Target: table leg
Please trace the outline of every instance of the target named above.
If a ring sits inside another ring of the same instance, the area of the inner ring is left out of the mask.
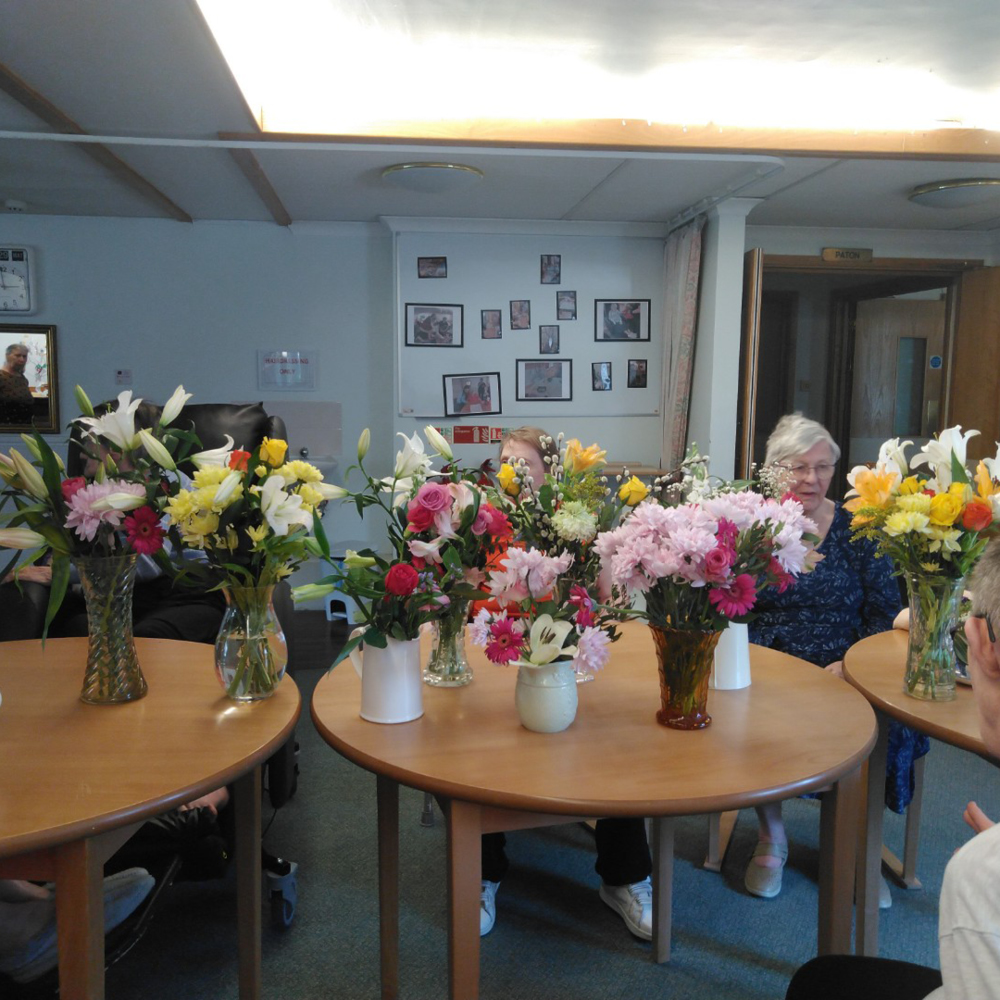
[[[261,815],[261,770],[259,765],[233,783],[237,896],[237,917],[239,968],[239,1000],[259,1000],[261,993],[262,928]]]
[[[856,893],[857,905],[855,935],[855,953],[867,956],[878,956],[879,909],[878,903],[883,835],[884,796],[889,726],[889,720],[883,713],[877,712],[878,736],[875,747],[867,762],[867,775],[864,822],[859,827],[859,854]]]
[[[103,1000],[105,983],[104,970],[104,933],[103,860],[92,838],[66,844],[57,850],[55,873],[60,995],[63,1000]]]
[[[821,806],[818,939],[818,954],[849,954],[851,950],[852,894],[854,890],[861,797],[861,767],[841,778],[823,797]]]
[[[396,1000],[399,993],[399,807],[398,782],[383,775],[377,775],[378,845],[380,940],[381,1000]]]
[[[448,853],[449,935],[449,995],[452,1000],[474,1000],[478,997],[480,964],[479,908],[480,883],[482,878],[481,855],[482,819],[480,806],[452,799],[447,810]]]
[[[653,894],[652,957],[655,963],[664,963],[670,960],[673,860],[674,850],[674,819],[670,817],[654,817],[652,825]]]

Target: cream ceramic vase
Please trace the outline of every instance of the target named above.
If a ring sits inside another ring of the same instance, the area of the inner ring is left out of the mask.
[[[570,726],[575,719],[578,703],[576,676],[571,661],[556,661],[540,666],[521,660],[517,662],[518,674],[515,690],[515,704],[521,724],[528,730],[543,733],[561,732]]]

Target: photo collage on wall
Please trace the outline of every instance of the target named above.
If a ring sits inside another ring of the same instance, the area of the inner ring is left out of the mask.
[[[519,335],[537,328],[537,358],[518,358],[512,373],[518,402],[573,401],[573,359],[566,356],[579,336],[578,292],[557,287],[539,301],[517,298],[480,310],[480,341],[503,340],[505,333]],[[651,299],[629,297],[594,300],[593,342],[608,345],[606,357],[590,364],[590,391],[597,392],[648,388],[648,358],[622,357],[616,345],[651,342]],[[502,413],[501,372],[483,364],[481,351],[476,369],[462,370],[461,364],[446,366],[460,370],[441,375],[444,417]],[[463,304],[436,302],[405,303],[404,346],[409,347],[462,349],[465,345],[464,310]],[[539,285],[562,286],[563,277],[562,254],[540,254]],[[446,256],[417,257],[417,278],[439,280],[448,278],[448,261]],[[536,314],[537,326],[533,326],[533,304]]]

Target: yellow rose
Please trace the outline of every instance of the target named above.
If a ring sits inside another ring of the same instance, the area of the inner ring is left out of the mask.
[[[606,451],[599,448],[596,443],[591,445],[584,449],[578,439],[571,439],[566,443],[565,450],[564,467],[566,472],[582,474],[592,469],[605,465]]]
[[[497,477],[499,483],[504,492],[508,495],[514,497],[518,496],[520,492],[520,484],[513,466],[507,463],[503,463],[500,468]]]
[[[934,495],[931,499],[929,518],[932,524],[946,527],[952,525],[961,514],[964,506],[960,498],[951,493]]]
[[[905,478],[899,486],[899,494],[905,496],[919,493],[923,486],[924,481],[918,480],[917,476],[912,475]]]
[[[260,453],[261,459],[271,466],[276,468],[282,465],[284,461],[288,446],[286,441],[278,439],[271,439],[265,437],[260,446]]]
[[[972,498],[973,494],[971,486],[967,483],[953,482],[947,492],[958,499],[964,507]]]
[[[628,506],[633,507],[645,499],[649,491],[645,484],[637,477],[633,475],[629,481],[623,482],[618,492],[620,499]]]

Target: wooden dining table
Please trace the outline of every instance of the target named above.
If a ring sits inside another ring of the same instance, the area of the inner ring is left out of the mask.
[[[286,676],[270,699],[245,706],[227,699],[215,675],[212,645],[145,639],[136,640],[139,662],[150,689],[139,701],[116,705],[91,705],[79,701],[88,644],[83,638],[0,643],[0,877],[55,881],[61,1000],[99,1000],[104,994],[103,863],[146,820],[227,784],[233,787],[238,904],[239,990],[240,1000],[255,1000],[261,995],[261,877],[260,860],[261,764],[289,738],[300,712],[301,699],[294,681]]]
[[[466,1000],[478,996],[479,950],[480,837],[484,833],[564,823],[584,818],[628,816],[653,818],[653,960],[669,959],[674,817],[713,813],[770,802],[831,786],[821,803],[818,953],[849,952],[861,768],[876,740],[875,715],[866,700],[841,680],[794,657],[751,646],[752,685],[741,690],[709,692],[710,727],[699,731],[677,731],[658,724],[659,690],[653,639],[646,625],[627,623],[607,665],[593,683],[580,685],[577,718],[567,730],[556,734],[531,733],[519,724],[514,705],[515,669],[490,664],[479,649],[468,650],[475,677],[470,685],[455,689],[424,687],[424,716],[406,724],[380,725],[359,718],[360,680],[348,662],[319,681],[312,702],[312,716],[322,737],[340,754],[377,776],[382,997],[398,997],[399,877],[398,787],[404,785],[435,794],[445,813],[448,845],[449,996]]]
[[[928,701],[912,697],[904,692],[904,676],[909,632],[895,629],[863,639],[849,649],[844,658],[844,676],[876,709],[879,726],[878,740],[868,762],[859,852],[855,949],[858,954],[878,956],[879,884],[882,855],[884,799],[889,720],[894,719],[944,742],[977,755],[995,764],[1000,764],[988,751],[979,733],[978,713],[970,685],[956,684],[956,699],[949,701]]]

